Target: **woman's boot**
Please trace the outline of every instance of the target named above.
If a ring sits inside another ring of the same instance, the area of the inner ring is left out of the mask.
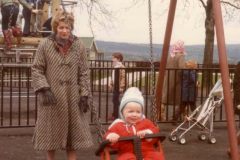
[[[12,34],[11,30],[3,30],[4,40],[6,47],[8,50],[12,48]]]
[[[17,38],[18,45],[19,43],[20,45],[22,35],[22,31],[20,27],[16,26],[12,27],[12,32],[13,36]]]

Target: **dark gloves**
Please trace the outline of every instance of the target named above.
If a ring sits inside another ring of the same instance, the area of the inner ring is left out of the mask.
[[[51,88],[42,88],[44,89],[40,89],[38,92],[39,95],[40,93],[40,104],[44,106],[46,106],[53,105],[57,103],[57,101],[54,95],[50,89]]]
[[[89,109],[88,96],[81,96],[80,98],[79,105],[78,103],[80,110],[82,110],[82,112],[86,113]]]

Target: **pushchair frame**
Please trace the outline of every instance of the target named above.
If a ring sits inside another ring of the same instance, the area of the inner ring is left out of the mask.
[[[213,88],[210,92],[207,98],[203,104],[198,106],[190,115],[185,117],[183,122],[173,130],[170,134],[169,139],[172,141],[177,141],[177,139],[180,144],[186,144],[186,140],[185,135],[190,131],[196,126],[196,127],[200,128],[201,131],[198,137],[199,139],[203,141],[207,139],[207,134],[208,136],[208,142],[212,144],[216,143],[216,139],[212,134],[213,130],[213,126],[214,110],[218,107],[220,107],[224,99],[223,95],[222,82],[220,78],[216,83]]]

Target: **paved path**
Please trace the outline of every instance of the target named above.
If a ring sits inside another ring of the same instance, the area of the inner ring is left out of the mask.
[[[132,73],[128,73],[127,76],[128,85],[132,85],[131,84],[136,82],[140,80],[140,78],[144,78],[146,76],[146,72],[136,72]],[[94,83],[94,85],[98,85],[102,84],[100,85],[105,85],[109,84],[112,78],[111,76],[103,78],[100,80],[96,80]],[[140,75],[141,73],[141,77]]]
[[[217,144],[208,144],[207,142],[198,140],[198,134],[195,132],[193,132],[186,137],[187,140],[187,144],[183,145],[176,143],[170,142],[168,139],[164,141],[163,145],[166,157],[166,160],[227,160],[229,159],[226,153],[226,150],[228,146],[227,132],[226,128],[225,123],[219,123],[215,125],[215,130],[214,134],[217,140]],[[18,129],[0,129],[0,160],[45,160],[45,152],[39,151],[34,151],[32,147],[31,139],[32,139],[33,128],[20,128]],[[99,158],[94,156],[94,152],[96,148],[91,149],[86,151],[77,151],[78,156],[78,160],[99,160]],[[161,129],[162,133],[168,135],[171,130],[174,126],[170,124],[160,124]],[[66,160],[66,156],[63,150],[57,152],[56,160]],[[94,132],[92,136],[95,136]]]

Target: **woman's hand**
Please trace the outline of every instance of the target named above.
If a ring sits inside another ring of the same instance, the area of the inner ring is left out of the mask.
[[[107,137],[106,139],[110,141],[112,143],[116,143],[118,140],[120,136],[118,134],[114,133],[110,133]]]
[[[39,11],[40,10],[34,9],[31,10],[32,13],[37,14]]]

